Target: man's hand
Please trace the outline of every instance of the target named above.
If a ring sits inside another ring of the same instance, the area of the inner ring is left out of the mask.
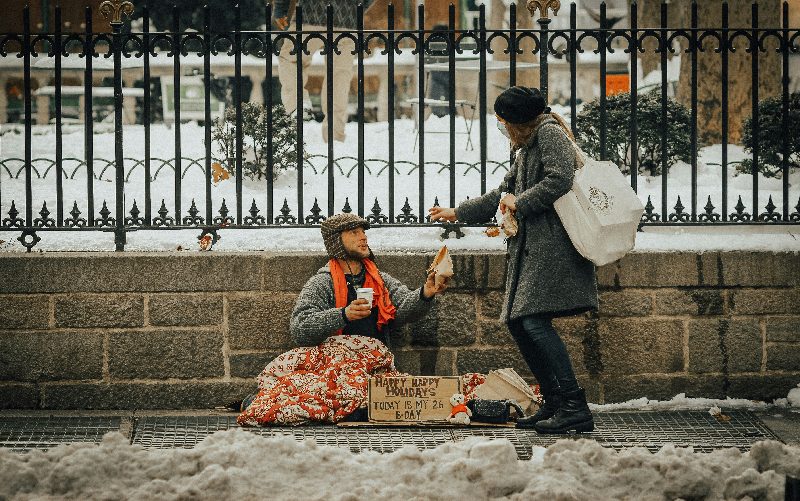
[[[281,30],[285,30],[289,27],[288,17],[284,16],[286,17],[276,18],[275,21],[275,25]]]
[[[431,207],[428,211],[432,222],[439,220],[454,222],[456,221],[456,217],[455,208]]]
[[[507,193],[500,201],[499,205],[501,213],[505,214],[506,209],[509,209],[513,214],[516,210],[516,199],[515,195],[511,193]]]
[[[426,298],[430,298],[445,291],[448,287],[449,277],[444,279],[446,280],[443,283],[437,287],[435,281],[436,273],[432,271],[428,274],[427,279],[423,287],[423,294]]]
[[[369,317],[371,313],[371,306],[366,299],[356,299],[345,308],[345,314],[349,322],[350,321],[354,321]]]

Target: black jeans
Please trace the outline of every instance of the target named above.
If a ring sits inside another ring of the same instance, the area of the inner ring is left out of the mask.
[[[538,381],[542,395],[546,396],[557,392],[570,393],[579,389],[566,346],[553,327],[551,319],[532,316],[527,316],[510,322],[509,327],[512,335],[515,340],[526,363]]]

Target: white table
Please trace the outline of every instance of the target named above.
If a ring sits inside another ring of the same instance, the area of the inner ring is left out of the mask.
[[[479,95],[480,77],[476,81],[476,91],[474,100],[460,99],[454,101],[454,105],[461,108],[466,127],[467,141],[467,146],[470,150],[474,149],[471,137],[471,132]],[[480,59],[456,59],[454,63],[454,71],[460,71],[481,72]],[[450,67],[449,63],[432,63],[424,65],[426,77],[425,89],[430,88],[430,77],[433,72],[450,72]],[[406,100],[406,103],[416,107],[422,104],[426,106],[449,106],[450,100],[431,99],[415,97]],[[485,65],[486,72],[494,71],[511,70],[511,65],[509,61],[486,60]],[[517,62],[516,69],[530,69],[539,67],[538,63]],[[430,131],[430,133],[449,133],[449,131]],[[470,108],[470,114],[468,120],[466,108]],[[414,131],[417,131],[417,123],[415,119]],[[415,135],[414,149],[417,139]]]

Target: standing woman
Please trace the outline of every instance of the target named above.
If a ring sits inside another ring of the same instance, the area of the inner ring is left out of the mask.
[[[533,427],[540,433],[590,432],[595,428],[583,389],[579,387],[564,343],[553,328],[552,319],[598,309],[595,266],[576,251],[553,207],[554,202],[569,191],[573,182],[576,157],[572,134],[560,116],[551,113],[539,89],[515,86],[498,95],[494,108],[501,129],[510,139],[515,162],[499,187],[478,198],[461,203],[457,208],[432,207],[429,211],[432,220],[461,221],[467,223],[479,223],[491,220],[499,205],[501,212],[510,211],[518,218],[519,230],[516,236],[508,239],[508,266],[505,298],[501,318],[507,323],[525,361],[539,383],[544,402],[536,414],[518,421],[518,427]]]

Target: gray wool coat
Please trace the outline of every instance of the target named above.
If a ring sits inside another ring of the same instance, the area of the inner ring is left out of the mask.
[[[305,284],[296,302],[290,321],[290,335],[299,346],[313,346],[320,343],[340,329],[344,328],[345,322],[340,308],[336,308],[333,281],[327,264],[313,276]],[[422,299],[420,288],[412,290],[385,272],[380,273],[391,299],[396,308],[395,320],[388,326],[384,328],[384,341],[389,341],[388,330],[403,323],[416,320],[428,313],[436,298],[427,301]]]
[[[455,209],[458,220],[468,223],[488,222],[496,213],[502,192],[514,193],[516,197],[516,213],[519,223],[519,231],[516,237],[508,239],[508,257],[506,291],[501,317],[505,323],[529,315],[548,317],[566,316],[597,309],[598,303],[595,266],[576,251],[553,207],[553,202],[570,190],[573,181],[576,155],[570,140],[554,119],[547,117],[535,131],[529,143],[518,151],[514,164],[499,187],[478,198],[465,201]]]

